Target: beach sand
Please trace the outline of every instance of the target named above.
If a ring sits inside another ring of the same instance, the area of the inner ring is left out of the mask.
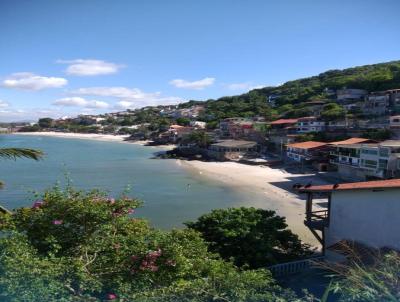
[[[252,206],[260,208],[274,210],[280,215],[286,217],[287,223],[292,231],[297,234],[305,242],[315,246],[319,246],[318,242],[308,229],[303,225],[305,208],[305,196],[300,196],[292,192],[291,188],[294,183],[300,183],[305,184],[311,182],[314,184],[322,184],[327,183],[312,174],[302,174],[290,173],[281,169],[262,166],[254,166],[231,162],[209,162],[177,160],[177,164],[181,165],[197,176],[215,180],[224,184],[239,192],[252,196],[256,195],[265,196],[265,202],[261,201],[262,197],[250,202],[245,200],[241,206]],[[130,143],[145,145],[148,141],[143,141],[127,142],[123,140],[128,136],[118,135],[94,134],[68,133],[56,132],[29,132],[27,133],[14,133],[24,135],[49,136],[68,138],[86,139]],[[173,145],[154,147],[164,150],[174,149]]]
[[[265,202],[252,202],[251,205],[260,208],[274,210],[280,215],[286,217],[287,223],[290,229],[295,233],[305,242],[314,246],[319,246],[318,242],[312,234],[303,223],[305,216],[305,196],[295,194],[291,189],[292,185],[297,182],[305,184],[311,181],[314,184],[322,184],[327,183],[312,174],[298,174],[290,173],[284,170],[262,166],[253,166],[232,162],[213,162],[189,161],[177,160],[179,164],[204,177],[214,179],[243,192],[249,192],[263,194],[265,197]],[[244,203],[243,206],[249,206]]]
[[[49,136],[66,138],[87,139],[105,141],[111,141],[122,142],[130,135],[115,135],[99,134],[95,134],[87,133],[89,134],[81,133],[74,133],[54,132],[17,132],[12,134],[23,135],[44,136]]]
[[[63,138],[86,139],[113,142],[126,143],[135,144],[145,146],[151,141],[147,140],[131,141],[133,140],[126,141],[125,139],[129,137],[129,135],[115,135],[107,134],[75,133],[53,132],[17,132],[12,134],[20,135],[43,136],[59,137]],[[174,149],[177,145],[162,145],[158,146],[149,146],[161,150],[170,150]]]

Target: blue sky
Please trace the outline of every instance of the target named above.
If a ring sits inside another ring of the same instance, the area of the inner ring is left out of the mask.
[[[143,1],[121,0],[0,0],[0,121],[23,120],[34,120],[41,116],[55,117],[85,113],[106,112],[149,105],[175,103],[190,99],[203,100],[242,93],[259,86],[277,85],[286,81],[317,74],[324,71],[400,59],[399,21],[400,0],[323,0],[281,0],[277,1],[255,0],[244,1],[226,0],[193,1],[183,0],[149,0]]]

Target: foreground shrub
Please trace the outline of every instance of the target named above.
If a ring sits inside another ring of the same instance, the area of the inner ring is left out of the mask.
[[[259,268],[268,266],[273,264],[291,261],[303,258],[311,254],[309,247],[301,242],[299,238],[288,229],[284,218],[276,215],[274,211],[260,209],[240,207],[242,208],[219,209],[214,210],[210,213],[202,216],[195,222],[189,222],[185,224],[190,228],[200,232],[205,240],[209,243],[210,251],[218,253],[226,260],[233,259],[234,263],[239,266],[247,265],[251,268]]]
[[[384,255],[374,255],[373,264],[364,264],[359,261],[354,261],[348,265],[338,265],[331,267],[337,274],[339,278],[337,282],[333,284],[332,291],[340,295],[340,301],[361,301],[365,302],[386,301],[400,301],[400,255],[396,252],[392,252]]]
[[[296,299],[290,292],[282,290],[274,281],[269,272],[265,270],[241,271],[232,264],[221,260],[214,254],[207,251],[207,245],[197,231],[191,229],[166,231],[162,231],[151,228],[145,220],[133,217],[135,209],[141,202],[123,196],[115,200],[97,191],[87,192],[76,191],[70,188],[63,190],[56,188],[47,192],[29,208],[18,209],[13,215],[5,214],[1,216],[0,227],[2,234],[0,241],[0,301],[160,301],[292,301]]]

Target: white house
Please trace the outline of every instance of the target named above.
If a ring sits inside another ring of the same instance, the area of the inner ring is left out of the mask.
[[[325,121],[318,120],[316,117],[302,117],[297,120],[297,133],[303,133],[320,132],[325,130]]]
[[[399,217],[400,213],[400,179],[392,179],[390,180],[384,180],[364,182],[346,183],[342,184],[301,187],[300,192],[307,193],[306,212],[305,224],[313,233],[321,243],[326,256],[338,256],[331,252],[329,248],[341,242],[355,242],[375,249],[386,248],[400,250],[400,221]],[[326,198],[326,201],[321,208],[321,198]],[[316,199],[318,205],[315,204]]]

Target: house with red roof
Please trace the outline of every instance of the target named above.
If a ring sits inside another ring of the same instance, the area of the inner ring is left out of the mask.
[[[306,142],[292,143],[287,145],[286,155],[288,159],[298,162],[302,162],[311,161],[315,159],[321,155],[321,151],[327,150],[328,144],[323,142],[311,141]]]
[[[400,179],[384,180],[324,185],[307,185],[300,188],[299,192],[307,194],[305,224],[319,241],[322,245],[325,255],[331,258],[337,258],[337,246],[344,242],[357,243],[376,249],[391,249],[400,250],[400,207]],[[335,251],[331,250],[335,247]]]

